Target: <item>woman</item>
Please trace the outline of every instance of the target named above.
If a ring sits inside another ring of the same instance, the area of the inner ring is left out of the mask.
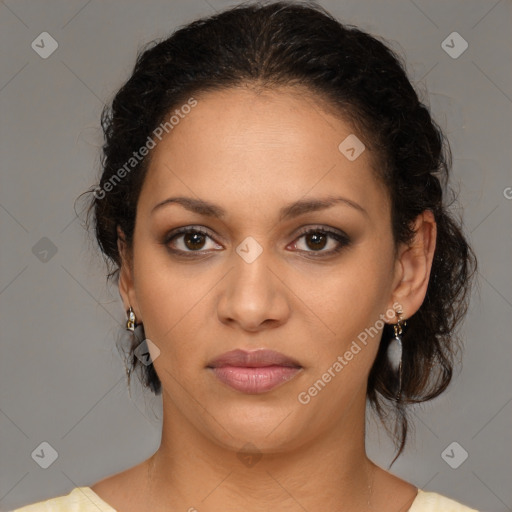
[[[444,206],[443,195],[450,167],[449,146],[410,84],[399,58],[384,44],[354,27],[344,26],[315,4],[279,3],[240,6],[190,24],[140,55],[132,75],[104,114],[105,145],[101,180],[92,191],[90,207],[99,246],[105,255],[127,311],[127,328],[133,333],[129,370],[140,370],[145,384],[163,399],[162,445],[147,461],[92,485],[75,489],[68,495],[17,510],[217,511],[228,510],[470,511],[466,506],[438,494],[423,491],[374,464],[365,452],[365,406],[368,399],[396,441],[399,456],[407,438],[407,406],[437,397],[450,383],[456,340],[454,331],[467,309],[467,297],[477,261],[460,228]]]

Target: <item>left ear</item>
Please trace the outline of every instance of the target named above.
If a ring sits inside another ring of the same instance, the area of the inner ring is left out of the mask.
[[[396,276],[393,291],[394,302],[401,305],[404,319],[410,318],[413,314],[417,312],[424,300],[428,286],[436,244],[437,228],[434,215],[431,210],[425,210],[414,220],[414,229],[415,235],[409,244],[403,246],[400,250],[396,265]]]

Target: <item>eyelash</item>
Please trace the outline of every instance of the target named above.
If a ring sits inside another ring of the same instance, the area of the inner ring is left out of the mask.
[[[310,250],[308,251],[300,250],[298,251],[313,255],[308,257],[318,258],[321,257],[331,256],[339,252],[344,248],[350,245],[351,241],[349,237],[344,233],[335,231],[325,228],[320,228],[315,227],[308,228],[300,232],[294,242],[299,239],[309,234],[318,233],[323,235],[327,235],[337,241],[339,244],[337,248],[326,251],[321,250],[317,251]],[[198,255],[203,255],[209,251],[185,251],[178,249],[174,249],[168,246],[172,241],[181,236],[190,233],[201,234],[213,240],[209,233],[200,227],[189,226],[191,227],[182,228],[176,231],[172,231],[165,236],[163,243],[172,253],[185,257],[195,257]]]

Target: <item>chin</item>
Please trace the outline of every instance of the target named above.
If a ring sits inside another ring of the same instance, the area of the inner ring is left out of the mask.
[[[242,405],[238,403],[229,405],[225,403],[219,408],[214,416],[222,426],[215,421],[207,417],[208,429],[207,436],[221,446],[237,452],[254,450],[263,453],[276,453],[290,450],[301,445],[307,436],[303,429],[304,425],[310,424],[307,420],[299,418],[297,412],[301,412],[298,405],[286,406],[274,404],[259,404],[254,402]]]

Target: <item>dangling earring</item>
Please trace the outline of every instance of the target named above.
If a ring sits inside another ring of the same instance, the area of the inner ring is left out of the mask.
[[[134,312],[131,306],[130,306],[128,311],[127,312],[128,318],[126,324],[126,329],[132,332],[134,332],[135,328],[135,324],[136,320]]]
[[[388,359],[394,372],[398,371],[398,391],[396,397],[396,401],[400,401],[402,388],[402,355],[403,351],[402,342],[402,337],[403,329],[402,327],[406,325],[406,321],[402,319],[402,310],[396,311],[397,319],[397,323],[393,325],[394,333],[394,337],[391,341],[388,347],[387,352]]]
[[[149,352],[149,350],[145,336],[143,323],[136,324],[136,318],[132,307],[130,306],[127,312],[128,318],[126,322],[126,329],[133,333],[132,349],[134,350],[134,355],[145,365],[151,364],[152,362]]]

